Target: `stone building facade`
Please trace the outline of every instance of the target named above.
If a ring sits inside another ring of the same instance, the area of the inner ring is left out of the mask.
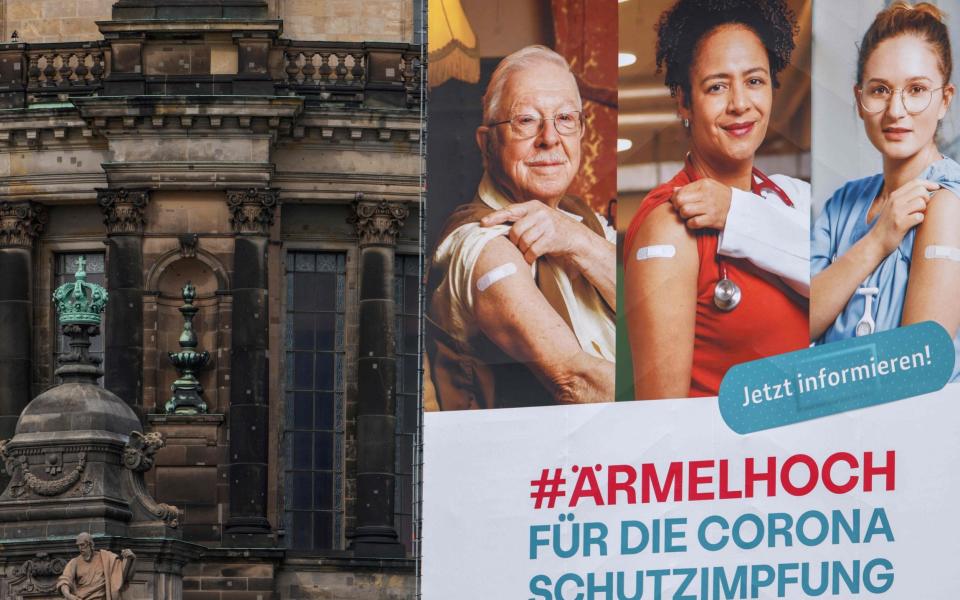
[[[57,356],[66,351],[48,298],[84,258],[89,279],[105,286],[110,296],[101,338],[90,350],[104,359],[103,385],[130,405],[145,429],[166,439],[145,482],[154,499],[181,508],[180,535],[197,546],[198,559],[183,567],[183,599],[413,598],[413,453],[417,422],[419,227],[422,122],[418,25],[421,21],[421,0],[320,1],[304,0],[6,0],[2,17],[7,39],[17,30],[17,40],[0,45],[0,366],[0,439],[11,437],[19,415],[33,397],[54,385]],[[208,411],[202,414],[168,414],[165,409],[177,372],[170,360],[183,328],[181,288],[189,281],[197,288],[195,330],[210,363],[198,374]],[[123,540],[100,540],[119,548]]]

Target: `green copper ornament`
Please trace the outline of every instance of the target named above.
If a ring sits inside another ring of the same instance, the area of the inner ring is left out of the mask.
[[[102,286],[87,282],[85,269],[86,259],[82,255],[77,261],[77,270],[75,274],[75,281],[65,283],[56,289],[53,295],[53,300],[62,326],[71,325],[101,325],[101,315],[104,310],[108,300],[108,293]]]

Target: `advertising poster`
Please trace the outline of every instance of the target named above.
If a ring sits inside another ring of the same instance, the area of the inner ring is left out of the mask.
[[[440,2],[429,5],[438,41],[430,43],[434,78],[429,118],[433,127],[428,146],[429,196],[426,248],[424,403],[425,411],[548,405],[612,399],[615,384],[616,336],[615,232],[612,220],[615,190],[616,72],[614,68],[616,12],[613,2],[554,1],[520,3]],[[459,78],[446,76],[472,56],[477,70],[458,70]],[[465,49],[463,40],[473,40],[474,47]]]
[[[955,87],[951,82],[958,3],[840,2],[805,0],[627,0],[617,3],[619,49],[616,218],[615,389],[598,404],[582,393],[569,402],[499,404],[496,398],[530,393],[515,385],[496,392],[482,410],[428,412],[424,419],[422,596],[426,598],[514,598],[534,600],[689,600],[866,598],[950,600],[960,594],[960,577],[952,567],[958,555],[956,412],[960,273],[960,168],[955,161]],[[495,292],[510,268],[470,280],[475,296]],[[530,308],[503,296],[497,315]],[[564,347],[549,328],[539,328],[544,337]]]

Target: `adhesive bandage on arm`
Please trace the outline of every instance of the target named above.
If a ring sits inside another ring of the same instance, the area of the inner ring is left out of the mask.
[[[928,259],[943,259],[955,262],[960,262],[960,248],[937,245],[928,245],[925,249],[924,256]]]
[[[518,272],[515,263],[506,263],[492,269],[486,273],[477,280],[477,284],[478,291],[482,292],[498,281],[499,281]]]
[[[636,260],[640,261],[655,258],[673,258],[676,254],[676,247],[668,244],[669,245],[655,245],[639,248],[636,255]]]

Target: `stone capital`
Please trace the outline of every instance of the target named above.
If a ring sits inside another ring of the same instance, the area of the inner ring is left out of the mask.
[[[0,248],[7,247],[21,247],[28,248],[32,247],[34,241],[43,230],[47,221],[47,212],[43,206],[29,201],[12,202],[2,201],[0,205]]]
[[[352,213],[348,218],[348,222],[354,224],[361,246],[379,245],[386,246],[394,246],[398,235],[409,212],[409,208],[403,202],[391,202],[384,200],[365,200],[359,193],[357,198],[351,205]]]
[[[231,213],[231,226],[234,232],[238,234],[269,235],[269,227],[273,224],[274,212],[278,203],[278,190],[271,188],[251,188],[239,190],[227,190],[227,203]]]
[[[149,189],[109,188],[97,190],[98,198],[98,203],[104,215],[104,222],[107,228],[108,234],[142,234],[145,224],[144,209],[149,201]]]

